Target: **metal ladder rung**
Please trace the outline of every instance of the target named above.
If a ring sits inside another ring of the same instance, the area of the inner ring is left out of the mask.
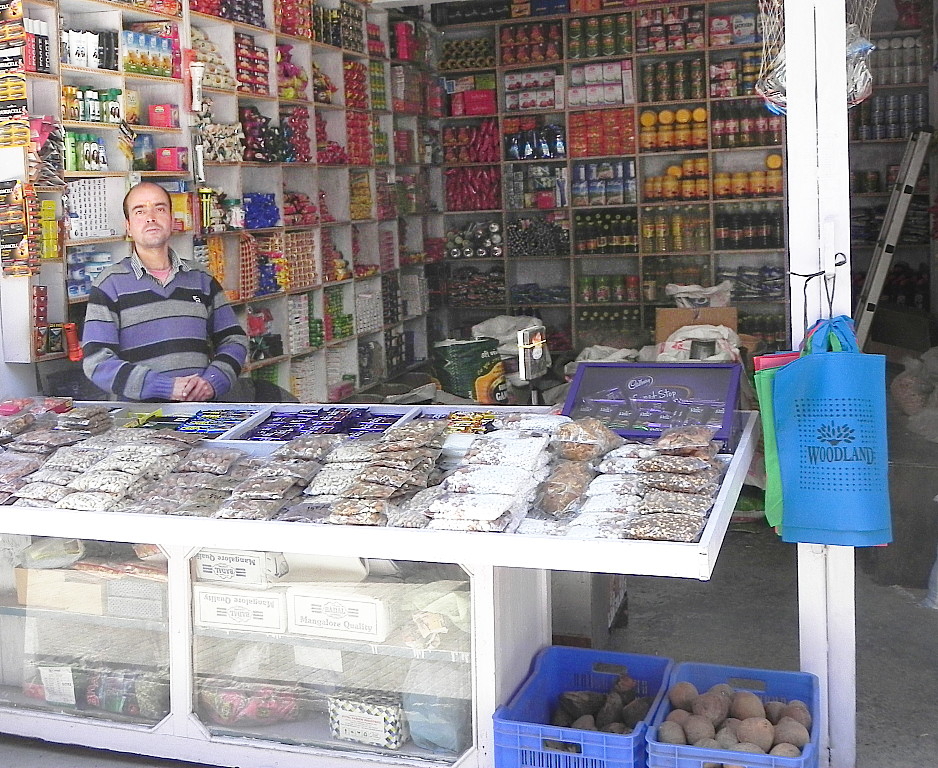
[[[901,162],[896,182],[891,195],[863,286],[859,294],[853,318],[859,347],[862,350],[869,336],[875,312],[905,220],[918,177],[925,159],[934,131],[930,125],[917,130],[910,138]]]

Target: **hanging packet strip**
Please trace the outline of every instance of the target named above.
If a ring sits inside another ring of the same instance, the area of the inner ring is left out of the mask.
[[[860,353],[850,317],[840,316],[818,321],[805,337],[801,357],[777,370],[774,380],[772,403],[783,499],[782,537],[783,541],[851,546],[871,546],[891,542],[891,530],[886,423],[885,357]]]

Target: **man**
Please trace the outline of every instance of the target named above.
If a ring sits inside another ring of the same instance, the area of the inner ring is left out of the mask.
[[[247,338],[217,281],[205,271],[181,259],[168,245],[172,230],[172,211],[168,192],[155,183],[143,182],[128,190],[123,203],[127,234],[134,241],[130,255],[104,270],[94,282],[88,300],[83,334],[84,372],[96,385],[123,400],[146,401],[206,401],[223,397],[235,383],[247,356]]]

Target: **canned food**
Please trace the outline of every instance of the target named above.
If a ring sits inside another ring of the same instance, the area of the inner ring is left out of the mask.
[[[677,200],[681,192],[680,180],[670,175],[667,175],[663,177],[661,184],[662,196],[666,200]]]
[[[865,171],[865,187],[867,192],[874,193],[878,193],[882,191],[881,184],[881,176],[879,171],[873,170]]]
[[[658,146],[658,135],[655,126],[647,127],[642,126],[639,135],[639,142],[640,148],[644,151],[654,151]]]
[[[692,135],[691,126],[688,124],[679,124],[674,127],[674,148],[686,149],[691,147],[692,139]]]
[[[749,174],[746,172],[736,172],[731,175],[731,196],[741,198],[746,197],[750,194],[749,183]]]
[[[781,170],[770,170],[766,172],[766,194],[769,196],[781,196],[783,191],[783,175]]]
[[[766,196],[766,173],[763,171],[751,171],[749,174],[749,192],[751,196],[758,197]]]
[[[693,159],[693,175],[696,177],[707,177],[709,174],[709,159],[705,156],[700,156]]]
[[[695,199],[702,200],[706,199],[709,195],[709,179],[706,177],[700,177],[695,180],[695,191],[694,195]]]
[[[682,200],[693,200],[697,196],[696,189],[696,179],[692,178],[685,178],[681,180],[681,191],[680,196]]]
[[[643,185],[643,197],[646,202],[657,200],[655,180],[658,177],[649,176],[645,178]],[[657,188],[660,190],[660,181]]]
[[[664,150],[673,149],[675,145],[675,132],[674,127],[671,123],[666,125],[659,125],[658,130],[657,143],[658,149]]]
[[[713,175],[713,197],[720,198],[730,197],[732,193],[731,177],[729,173],[725,172],[719,172]]]

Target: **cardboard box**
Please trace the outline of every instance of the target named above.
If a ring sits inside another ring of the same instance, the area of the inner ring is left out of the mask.
[[[718,308],[704,307],[695,309],[685,308],[657,308],[656,313],[655,342],[660,343],[666,340],[675,331],[684,326],[691,325],[723,325],[735,331],[737,329],[738,313],[736,307],[722,307]]]
[[[185,147],[160,147],[156,149],[156,170],[161,171],[187,171],[189,167],[188,156],[188,149]]]
[[[193,584],[193,608],[194,624],[198,626],[246,631],[273,633],[282,633],[286,631],[286,591],[282,588],[273,588],[265,590],[240,589],[204,584]]]
[[[157,104],[148,106],[148,117],[150,126],[175,128],[179,127],[179,109],[177,105],[171,104]]]
[[[496,101],[496,91],[492,90],[471,90],[463,93],[464,105],[464,113],[467,115],[486,115],[495,114],[497,110]]]
[[[35,608],[41,608],[97,615],[104,615],[106,611],[106,579],[99,575],[85,572],[65,569],[37,569],[15,568],[14,573],[18,604]]]
[[[193,577],[199,581],[223,583],[245,586],[267,587],[282,579],[290,570],[282,553],[227,550],[203,549],[192,558]]]
[[[390,630],[390,611],[386,601],[369,595],[368,590],[343,588],[339,585],[328,587],[309,586],[289,587],[287,591],[287,627],[289,632],[298,634],[375,642],[384,642]]]

